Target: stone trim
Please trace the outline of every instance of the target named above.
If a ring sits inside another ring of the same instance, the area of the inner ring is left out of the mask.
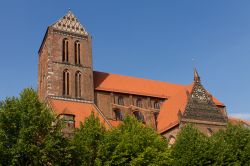
[[[79,65],[68,63],[62,62],[54,61],[51,63],[57,64],[64,65],[68,67],[82,68],[91,69],[92,69],[92,67],[82,66],[84,65]]]
[[[94,102],[89,100],[81,99],[72,98],[59,96],[48,96],[47,98],[55,99],[67,101],[70,101],[83,103],[94,104]]]

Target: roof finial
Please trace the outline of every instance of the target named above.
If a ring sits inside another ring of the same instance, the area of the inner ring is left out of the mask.
[[[194,69],[194,81],[196,82],[200,82],[200,78],[198,73],[195,67]]]

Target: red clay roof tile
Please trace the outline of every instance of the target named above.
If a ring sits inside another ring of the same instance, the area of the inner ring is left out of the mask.
[[[228,119],[230,123],[234,124],[235,125],[245,125],[243,124],[250,126],[250,121],[241,119],[239,118],[233,117],[229,117]]]

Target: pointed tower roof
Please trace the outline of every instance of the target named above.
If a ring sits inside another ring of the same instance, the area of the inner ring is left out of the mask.
[[[78,20],[73,13],[69,10],[67,14],[61,18],[55,23],[51,25],[53,28],[64,31],[72,33],[74,33],[82,35],[88,35],[87,31],[85,29]]]
[[[198,73],[195,67],[194,69],[194,81],[196,82],[200,82],[200,78]]]

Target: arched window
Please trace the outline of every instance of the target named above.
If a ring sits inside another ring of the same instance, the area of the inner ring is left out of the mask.
[[[133,111],[134,116],[136,117],[138,121],[144,122],[144,118],[143,114],[139,111],[135,111],[134,113]]]
[[[119,96],[118,99],[118,104],[120,105],[124,105],[123,97],[121,96]]]
[[[115,109],[114,111],[115,115],[115,119],[118,120],[123,120],[123,114],[119,109]]]
[[[63,75],[63,95],[69,95],[70,83],[70,77],[69,79],[70,75],[70,74],[68,70],[66,70],[68,69],[64,70]]]
[[[76,98],[80,98],[81,96],[81,72],[77,71],[75,75],[75,94]]]
[[[210,128],[207,128],[208,132],[208,136],[212,136],[213,132],[214,131]]]
[[[142,101],[139,97],[139,99],[137,99],[136,104],[137,107],[142,107]]]
[[[175,143],[176,139],[175,137],[171,135],[169,138],[168,143],[169,145],[173,145]]]
[[[159,113],[160,112],[154,112],[153,114],[154,116],[155,122],[156,128],[158,124],[157,120]]]
[[[80,43],[81,42],[77,41],[75,43],[75,64],[80,64],[81,61],[80,56]]]
[[[63,50],[62,61],[64,62],[68,62],[68,57],[69,51],[68,46],[69,42],[68,39],[64,38],[66,39],[63,39]]]
[[[154,101],[154,109],[160,109],[160,104],[157,100],[155,103]]]

